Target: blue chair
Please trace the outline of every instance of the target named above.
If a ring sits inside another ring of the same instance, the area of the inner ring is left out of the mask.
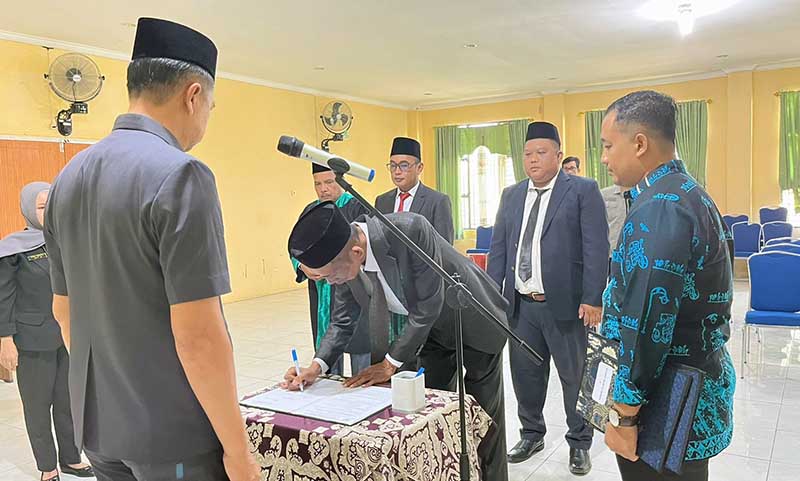
[[[800,244],[785,243],[779,244],[772,244],[764,247],[761,252],[787,252],[791,253],[800,254]],[[795,275],[800,276],[800,271]]]
[[[759,211],[760,223],[765,224],[769,222],[783,222],[787,221],[788,213],[788,209],[784,207],[762,207]]]
[[[492,238],[493,227],[478,227],[476,230],[476,247],[472,249],[469,249],[465,252],[468,254],[486,254],[489,252]]]
[[[746,258],[755,253],[759,252],[761,235],[761,224],[751,224],[744,222],[733,224],[732,230],[734,241],[734,250],[735,258]]]
[[[793,228],[791,223],[779,221],[775,221],[762,224],[762,231],[763,233],[762,238],[764,243],[768,242],[773,239],[787,237],[791,237]]]
[[[744,222],[749,222],[749,216],[745,214],[738,215],[724,215],[723,220],[727,227],[729,232],[732,231],[732,226],[737,223]]]
[[[778,237],[780,238],[775,238],[771,239],[765,243],[765,246],[776,244],[788,243],[792,243],[792,241],[791,237]]]
[[[752,255],[748,260],[751,290],[750,297],[750,310],[746,313],[743,333],[742,352],[742,368],[740,372],[742,377],[750,348],[750,327],[780,327],[796,329],[800,327],[800,282],[790,282],[800,273],[800,255],[786,252],[766,252]]]

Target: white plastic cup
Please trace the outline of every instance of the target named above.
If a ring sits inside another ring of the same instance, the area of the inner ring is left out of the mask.
[[[418,411],[425,407],[425,386],[424,373],[420,375],[412,371],[406,371],[395,374],[391,379],[392,397],[392,410],[409,413]]]

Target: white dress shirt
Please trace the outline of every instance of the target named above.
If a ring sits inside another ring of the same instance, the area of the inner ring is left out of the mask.
[[[411,189],[408,192],[411,196],[405,200],[403,212],[409,212],[412,204],[416,196],[420,184],[419,180],[416,185]],[[400,204],[400,196],[401,192],[400,189],[397,189],[395,203],[393,212],[398,212]]]
[[[408,316],[408,311],[388,284],[374,255],[368,233],[368,227],[366,223],[355,223],[365,234],[367,246],[365,263],[362,267],[363,272],[375,272],[381,284],[386,300],[389,311],[393,313]],[[314,361],[318,363],[322,369],[322,373],[326,373],[330,367],[321,359],[315,357]],[[394,359],[387,353],[386,358],[390,363],[396,367],[401,367],[403,363]]]
[[[536,222],[536,228],[532,243],[532,255],[531,259],[532,275],[530,279],[524,281],[519,277],[520,251],[522,247],[523,239],[528,222],[529,216],[537,197],[536,188],[531,180],[529,180],[523,215],[523,221],[518,242],[517,257],[515,263],[515,286],[517,291],[523,294],[537,293],[538,294],[544,294],[544,289],[542,275],[541,248],[541,238],[544,221],[549,203],[558,174],[542,189],[548,189],[542,195]]]

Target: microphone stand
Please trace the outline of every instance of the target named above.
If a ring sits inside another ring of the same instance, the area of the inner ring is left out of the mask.
[[[343,176],[350,169],[346,160],[334,157],[328,160],[328,165],[335,174],[336,182],[359,202],[410,250],[439,276],[448,285],[445,294],[446,303],[455,311],[456,360],[457,380],[458,378],[460,452],[459,461],[461,481],[469,481],[470,473],[467,447],[463,353],[462,311],[471,307],[503,331],[508,339],[516,343],[538,367],[542,365],[543,358],[505,324],[500,321],[496,316],[477,300],[466,285],[462,283],[458,274],[451,275],[387,218],[358,193],[354,188]]]

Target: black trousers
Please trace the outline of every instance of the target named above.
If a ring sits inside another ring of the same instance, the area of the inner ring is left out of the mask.
[[[504,481],[508,479],[508,470],[506,448],[505,414],[502,364],[502,353],[489,354],[474,350],[464,346],[465,392],[473,396],[477,402],[493,420],[494,425],[480,445],[478,451],[481,461],[482,479],[486,481]],[[441,339],[433,333],[426,342],[419,355],[421,364],[425,369],[426,387],[440,390],[457,391],[457,371],[455,346],[453,340],[449,335]]]
[[[87,450],[86,454],[94,470],[97,481],[229,481],[223,465],[222,452],[218,451],[197,456],[177,462],[161,463],[145,463],[126,461],[108,458],[96,453]]]
[[[556,320],[545,302],[530,302],[518,296],[518,317],[512,320],[512,330],[544,358],[542,366],[536,366],[518,346],[510,344],[510,365],[515,394],[518,402],[518,413],[521,423],[521,438],[534,441],[542,440],[546,432],[546,426],[543,414],[550,371],[550,358],[554,361],[561,382],[567,423],[569,429],[565,437],[569,446],[578,449],[590,449],[594,432],[576,410],[578,396],[587,347],[587,330],[580,319],[566,321]]]
[[[680,476],[667,471],[661,475],[640,460],[636,462],[631,462],[624,458],[617,456],[617,462],[620,472],[623,481],[708,481],[708,460],[688,462],[684,464],[683,472]]]
[[[76,446],[72,419],[68,384],[69,358],[66,348],[62,346],[56,351],[19,351],[19,359],[17,373],[19,391],[22,400],[25,423],[32,450],[39,470],[47,473],[56,469],[58,460],[62,466],[69,464],[78,464],[82,462],[80,453]],[[58,457],[53,439],[51,419],[54,424],[58,448]]]

